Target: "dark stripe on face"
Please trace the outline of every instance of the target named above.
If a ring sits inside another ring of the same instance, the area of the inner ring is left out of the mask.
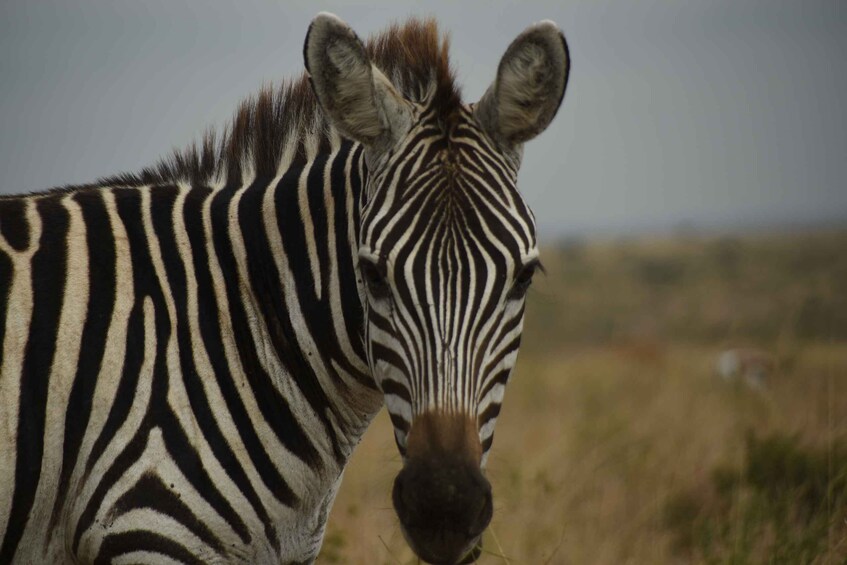
[[[415,220],[419,212],[432,205],[427,203],[438,199],[438,192],[432,184],[443,184],[443,180],[440,176],[437,167],[431,167],[427,169],[418,170],[412,179],[397,189],[402,195],[401,205],[407,208],[406,212]],[[408,233],[410,226],[408,222],[397,222],[397,216],[401,210],[397,210],[392,213],[385,214],[381,219],[373,222],[373,227],[366,228],[368,232],[373,234],[373,240],[369,242],[371,247],[378,246],[382,248],[390,249],[391,244]],[[406,168],[411,168],[412,163],[408,163]]]
[[[406,374],[409,374],[410,370],[406,363],[406,361],[393,350],[388,348],[377,342],[373,342],[371,355],[372,354],[373,358],[385,362],[394,367],[402,371]]]
[[[507,385],[511,372],[511,368],[501,370],[489,378],[481,388],[478,395],[478,399],[483,399],[496,385]]]
[[[391,379],[383,379],[380,384],[384,395],[392,395],[397,396],[411,405],[412,400],[407,389],[402,385]]]
[[[391,301],[371,301],[368,315],[370,360],[385,390],[400,399],[391,415],[399,439],[408,423],[402,405],[407,402],[415,415],[425,406],[450,410],[454,401],[473,410],[496,383],[507,381],[520,340],[519,333],[524,314],[522,296],[510,294],[527,255],[536,249],[534,218],[515,187],[517,165],[499,153],[475,124],[472,115],[465,111],[450,135],[422,124],[386,171],[371,181],[379,184],[368,189],[373,196],[363,214],[362,249],[388,260]],[[489,401],[474,421],[480,425],[496,420],[501,404]],[[424,166],[412,173],[422,154]],[[446,398],[451,406],[440,406]],[[499,369],[508,358],[508,366]]]
[[[386,174],[382,176],[387,187],[396,176],[402,179],[408,179],[421,151],[426,151],[432,156],[433,148],[418,147],[411,150],[402,158],[392,163]],[[392,220],[390,213],[381,219],[368,223],[367,232],[374,233],[381,233]],[[385,205],[386,190],[381,190],[369,195],[371,199],[367,208],[374,211]],[[402,193],[403,199],[408,202],[411,197],[406,186],[401,185],[396,189]],[[426,171],[418,171],[418,176],[427,175]],[[415,139],[424,138],[424,134],[419,134]],[[432,161],[424,156],[423,161],[427,162]],[[425,182],[420,177],[418,182]],[[367,233],[362,234],[367,238]]]
[[[438,245],[439,241],[432,242],[437,239],[439,230],[443,229],[439,216],[445,212],[446,206],[444,199],[439,197],[438,189],[430,184],[431,180],[439,180],[436,176],[424,174],[418,179],[421,183],[407,190],[412,201],[406,216],[398,219],[392,229],[379,237],[382,242],[382,253],[394,253],[392,278],[397,298],[397,302],[400,307],[414,302],[419,296],[413,296],[410,286],[406,283],[407,277],[405,268],[421,242],[425,244],[421,247],[424,251],[432,245]],[[412,263],[412,276],[417,288],[416,292],[420,292],[426,279],[426,257],[417,252]],[[413,321],[404,316],[410,312],[404,309],[395,316],[395,321],[404,325],[404,329],[409,329],[408,324]],[[415,234],[404,243],[400,243],[410,232]],[[417,351],[419,357],[423,351]]]
[[[482,452],[484,453],[488,452],[493,444],[493,442],[494,434],[493,429],[491,433],[485,440],[483,440],[481,444],[482,448]]]
[[[420,231],[420,236],[412,239],[411,244],[401,248],[397,254],[394,266],[395,293],[397,297],[396,322],[405,329],[408,335],[413,336],[418,333],[422,342],[418,344],[413,337],[411,343],[404,341],[404,347],[415,346],[415,351],[407,351],[407,355],[416,360],[416,375],[426,374],[435,371],[438,361],[435,356],[443,336],[438,319],[434,318],[428,305],[432,303],[438,305],[439,286],[434,285],[432,289],[435,295],[432,299],[427,295],[426,286],[429,271],[427,253],[430,245],[424,246],[415,256],[410,255],[415,251],[415,244],[421,241],[432,242],[437,246],[440,242],[439,233],[443,231],[443,226],[437,219],[439,211],[435,210],[431,215],[423,216],[415,228]],[[414,290],[406,284],[407,278],[404,267],[411,261],[412,268],[412,279],[417,283]],[[435,380],[433,394],[438,394],[439,383]],[[418,303],[421,307],[408,307]]]
[[[463,193],[470,203],[467,210],[472,211],[480,217],[479,221],[485,223],[496,237],[502,241],[510,243],[510,247],[522,249],[531,249],[534,245],[534,238],[531,217],[526,209],[516,211],[505,206],[496,195],[482,185],[479,180],[468,175],[462,178]],[[521,258],[519,251],[515,259]],[[520,201],[519,197],[514,199]]]
[[[517,192],[515,188],[517,176],[517,170],[500,157],[495,155],[491,148],[492,147],[478,131],[470,130],[462,130],[463,136],[454,140],[455,148],[465,151],[470,156],[466,161],[466,165],[473,170],[484,173],[493,177],[492,185],[500,187],[504,190],[512,190],[517,197]],[[479,150],[473,143],[483,148]]]
[[[501,405],[498,403],[491,403],[480,415],[478,419],[478,426],[481,428],[490,421],[496,418],[499,414],[501,410]]]
[[[39,199],[36,205],[43,227],[38,249],[32,260],[33,310],[21,377],[16,445],[17,450],[14,491],[8,524],[0,552],[0,562],[4,563],[12,561],[28,520],[41,474],[44,442],[45,421],[50,373],[53,361],[65,288],[67,253],[66,244],[69,216],[60,201],[61,195]]]
[[[479,217],[469,212],[476,209],[472,203],[464,204],[461,195],[452,195],[453,212],[438,210],[422,210],[419,215],[428,218],[443,218],[452,213],[456,219],[448,232],[445,222],[432,222],[425,227],[433,233],[423,233],[412,241],[427,240],[427,245],[414,256],[413,278],[417,283],[416,296],[412,296],[404,283],[405,275],[403,263],[410,260],[411,245],[397,253],[395,276],[398,299],[403,304],[424,304],[430,302],[439,305],[438,319],[433,319],[430,308],[408,308],[415,318],[403,324],[414,326],[424,332],[434,327],[443,340],[448,334],[466,345],[474,344],[474,350],[463,356],[463,365],[456,370],[466,374],[479,365],[489,344],[479,336],[488,321],[496,316],[511,279],[504,276],[496,278],[495,273],[509,274],[510,269],[501,249],[497,248],[479,228]],[[428,348],[430,355],[445,345],[434,342],[435,334],[425,334],[425,339],[432,345]],[[431,280],[432,296],[426,295],[424,283],[428,276]],[[442,250],[453,249],[454,261],[448,260]],[[476,277],[475,289],[471,290],[471,269]],[[468,388],[472,384],[470,379],[461,379],[462,385]],[[451,297],[449,305],[441,292],[446,290]],[[428,256],[429,245],[439,250]],[[484,293],[486,284],[492,284],[489,294]],[[485,256],[493,265],[494,271],[490,271]],[[457,347],[461,344],[450,342],[449,347]],[[463,235],[467,239],[464,243],[458,238]],[[437,392],[439,383],[435,381],[433,385]],[[469,388],[462,391],[466,395],[471,392]],[[512,253],[519,256],[520,251],[516,249]],[[457,309],[456,300],[463,306]],[[431,359],[429,365],[434,366],[435,360]]]
[[[493,358],[489,359],[485,371],[487,374],[489,370],[498,366],[504,359],[508,355],[519,349],[521,338],[520,334],[514,336],[510,342],[502,344],[503,339],[516,329],[522,320],[522,316],[517,316],[510,320],[506,326],[501,327],[501,337],[495,339],[495,343],[501,344],[500,347]],[[488,352],[490,354],[495,352]]]
[[[461,278],[463,296],[470,301],[461,314],[469,319],[469,326],[464,337],[467,341],[466,345],[475,344],[466,361],[472,364],[474,356],[484,354],[488,343],[480,342],[479,335],[488,320],[501,317],[499,310],[502,306],[502,299],[505,285],[510,281],[510,269],[508,261],[503,255],[503,251],[494,245],[484,233],[480,233],[478,213],[470,214],[464,211],[476,209],[469,207],[462,210],[459,215],[464,223],[464,232],[468,240],[464,246],[465,253],[463,261],[476,275],[476,284],[471,298],[471,284],[470,275]],[[493,264],[493,271],[491,271],[486,259]],[[492,286],[487,295],[486,288],[488,284]],[[464,370],[469,370],[471,365],[467,365]]]

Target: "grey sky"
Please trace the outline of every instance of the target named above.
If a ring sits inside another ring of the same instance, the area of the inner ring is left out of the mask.
[[[302,72],[301,47],[309,21],[319,9],[337,13],[364,37],[409,14],[435,15],[453,38],[453,59],[467,100],[476,100],[493,78],[499,58],[510,41],[530,22],[551,18],[565,30],[574,63],[564,105],[549,131],[527,145],[520,183],[547,238],[562,234],[666,229],[682,222],[711,227],[826,221],[847,223],[847,3],[842,0],[765,0],[505,2],[286,2],[265,0],[4,0],[0,3],[0,192],[30,191],[138,169],[199,136],[207,126],[225,124],[240,99],[267,83]]]

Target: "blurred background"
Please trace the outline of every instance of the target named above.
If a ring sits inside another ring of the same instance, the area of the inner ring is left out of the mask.
[[[407,15],[434,15],[452,36],[452,57],[467,101],[477,100],[489,84],[506,45],[531,22],[556,20],[568,38],[573,64],[565,102],[549,131],[528,145],[519,182],[538,218],[547,273],[531,290],[522,352],[501,416],[488,471],[495,488],[495,518],[485,540],[484,563],[843,563],[847,557],[847,108],[847,4],[840,0],[765,0],[505,2],[307,2],[195,0],[4,0],[0,5],[0,193],[28,192],[138,169],[199,137],[208,126],[224,126],[239,101],[264,85],[302,72],[302,44],[309,21],[319,9],[337,13],[364,37]],[[387,419],[381,413],[353,460],[334,508],[321,563],[414,563],[390,505],[390,484],[400,464]]]

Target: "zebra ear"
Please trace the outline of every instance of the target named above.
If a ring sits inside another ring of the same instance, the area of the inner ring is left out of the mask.
[[[318,100],[331,122],[341,134],[363,144],[367,147],[379,149],[394,142],[411,128],[411,113],[409,104],[379,69],[373,66],[361,41],[349,26],[333,14],[322,12],[312,21],[305,41],[304,52],[305,65]]]
[[[567,44],[563,35],[554,22],[545,20],[528,28],[511,43],[501,60],[496,78],[475,107],[475,114],[482,127],[505,149],[517,149],[519,145],[533,138],[545,130],[555,116],[565,92],[570,66]]]

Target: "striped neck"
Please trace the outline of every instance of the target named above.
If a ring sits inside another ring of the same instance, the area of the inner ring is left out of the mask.
[[[361,202],[366,173],[361,147],[347,140],[309,152],[305,159],[282,163],[279,173],[272,179],[256,177],[238,186],[225,185],[212,196],[210,206],[212,237],[222,263],[222,271],[236,274],[241,295],[231,297],[244,305],[244,322],[233,328],[235,341],[252,340],[257,354],[256,359],[278,391],[284,391],[285,401],[310,408],[307,419],[318,426],[300,426],[315,431],[310,439],[322,454],[306,454],[343,465],[382,404],[382,395],[376,387],[367,364],[363,340],[362,290],[355,266]]]

